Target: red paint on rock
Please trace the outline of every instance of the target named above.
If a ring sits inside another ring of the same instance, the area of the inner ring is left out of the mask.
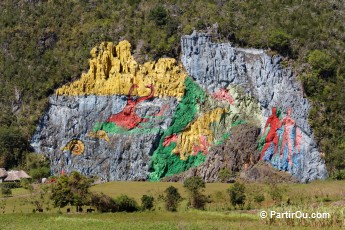
[[[170,142],[177,142],[178,137],[177,134],[172,134],[172,135],[165,137],[164,141],[163,142],[163,146],[168,146],[172,143]]]
[[[213,96],[216,100],[220,101],[224,100],[229,102],[232,105],[234,105],[234,101],[235,102],[231,95],[227,89],[221,88],[223,89],[221,89],[215,93],[214,92]]]
[[[296,126],[295,120],[291,118],[291,109],[288,109],[287,114],[287,115],[282,121],[282,125],[284,125],[284,130],[282,143],[282,147],[280,151],[280,157],[282,157],[283,153],[284,146],[285,146],[287,142],[288,145],[288,161],[291,165],[292,164],[291,157],[293,153],[293,143],[291,142],[290,135],[291,131],[294,126]]]
[[[264,156],[266,151],[269,147],[271,142],[273,141],[275,148],[274,153],[276,153],[278,149],[278,144],[279,138],[277,132],[276,132],[282,125],[279,119],[276,114],[276,107],[273,107],[272,109],[272,113],[267,120],[265,126],[263,134],[264,132],[265,134],[267,126],[271,126],[270,127],[268,134],[266,138],[266,143],[262,151],[262,153],[260,159],[261,160],[262,160]]]
[[[134,89],[138,87],[135,83],[130,89],[129,93],[128,94],[128,98],[127,103],[125,107],[120,113],[111,115],[107,120],[107,122],[113,122],[117,125],[121,127],[129,130],[134,128],[138,126],[140,124],[139,123],[147,121],[147,120],[148,119],[139,117],[135,112],[136,107],[139,103],[149,99],[153,97],[154,93],[154,89],[152,84],[145,87],[152,89],[150,95],[143,97],[140,98],[135,100],[131,99],[131,95]]]
[[[200,145],[194,145],[193,148],[193,155],[197,155],[199,151],[200,152],[204,152],[202,153],[207,154],[208,152],[208,148],[209,144],[208,144],[206,136],[203,135],[199,137],[200,143]]]

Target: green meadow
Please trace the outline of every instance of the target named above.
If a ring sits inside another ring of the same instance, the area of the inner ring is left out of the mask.
[[[242,209],[231,207],[227,190],[233,184],[217,183],[207,184],[203,193],[208,197],[209,201],[203,211],[187,208],[188,194],[181,183],[159,182],[112,182],[91,186],[91,192],[103,193],[114,198],[120,195],[125,194],[135,199],[140,206],[142,195],[152,195],[155,199],[153,211],[141,211],[130,213],[123,212],[111,213],[85,213],[88,206],[84,206],[84,212],[76,213],[74,207],[69,206],[59,209],[54,207],[49,197],[49,189],[45,189],[47,185],[36,185],[33,191],[29,191],[22,188],[12,189],[12,196],[0,198],[0,229],[114,229],[278,229],[310,229],[314,228],[329,229],[340,229],[345,227],[345,181],[316,181],[308,184],[276,184],[273,189],[271,184],[253,183],[246,183],[246,203]],[[318,219],[260,218],[260,211],[270,212],[272,210],[277,212],[298,211],[309,213],[316,212],[326,212],[330,214],[329,218]],[[158,199],[169,185],[175,186],[184,198],[178,208],[177,212],[169,212],[164,210],[164,201]],[[265,198],[263,202],[257,203],[254,198],[257,193],[263,194]],[[34,212],[38,201],[43,209],[43,213]],[[278,201],[274,196],[278,192],[281,196]],[[67,214],[67,208],[70,208],[71,212]]]

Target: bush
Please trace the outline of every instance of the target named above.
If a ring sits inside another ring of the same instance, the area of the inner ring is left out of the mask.
[[[0,187],[3,188],[10,188],[8,189],[19,188],[20,186],[20,182],[4,182],[0,184]]]
[[[269,189],[269,193],[271,197],[275,204],[281,202],[283,198],[284,189],[276,184],[274,183],[273,183],[269,185],[270,191]]]
[[[204,209],[205,205],[207,200],[205,196],[202,194],[200,192],[201,189],[205,188],[205,182],[199,177],[195,176],[186,179],[183,186],[188,190],[190,197],[189,201],[189,205],[193,208],[200,209]]]
[[[218,173],[218,178],[219,178],[221,182],[226,182],[230,179],[231,175],[230,170],[226,168],[221,169]]]
[[[254,200],[261,208],[261,203],[265,200],[265,196],[262,194],[257,194],[254,196]]]
[[[122,195],[116,198],[116,202],[118,206],[118,211],[123,212],[131,212],[138,211],[138,207],[137,203],[134,199],[129,197],[126,195]]]
[[[336,173],[334,173],[333,178],[337,180],[345,180],[345,170],[340,170],[336,171]]]
[[[149,15],[149,19],[154,21],[157,26],[163,26],[167,24],[168,20],[168,13],[165,8],[161,6],[157,6],[151,10]]]
[[[141,208],[142,206],[142,210],[151,210],[153,207],[154,197],[153,197],[149,195],[143,195],[141,199],[142,204]]]
[[[309,53],[308,58],[308,63],[316,73],[320,75],[325,78],[329,77],[329,76],[333,75],[336,66],[335,65],[336,61],[325,51],[318,50],[314,50]]]
[[[178,189],[173,186],[169,186],[165,191],[165,195],[166,194],[164,198],[165,204],[165,206],[166,210],[171,211],[176,211],[178,205],[182,199],[182,198],[179,192],[178,193]]]
[[[2,195],[8,197],[6,196],[11,196],[12,194],[12,190],[10,188],[6,187],[2,187],[1,189],[1,193]]]
[[[291,54],[291,50],[290,45],[291,36],[280,30],[274,30],[276,31],[272,31],[269,36],[269,44],[268,44],[271,49],[275,50],[284,55],[289,55]]]
[[[235,182],[233,186],[229,190],[228,188],[228,192],[230,197],[231,204],[235,207],[238,205],[242,210],[245,203],[246,198],[245,191],[245,186],[244,184],[239,182]]]
[[[114,212],[118,211],[119,208],[115,200],[108,196],[102,193],[100,194],[92,194],[91,196],[91,200],[90,205],[95,206],[98,211],[103,212]]]

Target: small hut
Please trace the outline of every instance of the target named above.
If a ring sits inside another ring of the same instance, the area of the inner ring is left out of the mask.
[[[1,184],[8,175],[7,171],[3,168],[0,168],[0,182]]]
[[[8,174],[6,178],[3,180],[6,182],[16,182],[20,181],[20,178],[17,174],[18,171],[11,171],[13,170],[7,172]]]
[[[26,172],[22,170],[19,171],[15,170],[7,171],[1,167],[0,172],[0,182],[18,182],[22,179],[27,179],[31,178]],[[3,177],[1,177],[2,176],[3,174]]]

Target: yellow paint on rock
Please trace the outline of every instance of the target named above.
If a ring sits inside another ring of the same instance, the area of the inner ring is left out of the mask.
[[[208,145],[212,144],[214,140],[213,133],[210,127],[212,122],[219,122],[222,114],[226,112],[226,109],[222,108],[217,108],[210,111],[201,116],[194,121],[181,132],[178,136],[176,146],[173,151],[173,153],[179,153],[181,160],[186,160],[188,155],[193,154],[193,146],[198,146],[202,145],[201,140],[200,142],[200,137],[204,136],[206,138]]]
[[[117,46],[110,42],[104,42],[90,51],[91,57],[89,61],[90,67],[88,73],[83,73],[80,79],[68,85],[63,86],[55,91],[57,95],[102,95],[127,94],[133,84],[139,85],[131,94],[135,96],[145,96],[150,94],[150,90],[145,86],[152,84],[154,85],[154,96],[171,96],[181,98],[184,93],[184,82],[187,75],[182,66],[173,58],[162,58],[155,62],[147,62],[142,65],[137,64],[131,54],[130,50],[131,44],[127,41],[121,41]]]

